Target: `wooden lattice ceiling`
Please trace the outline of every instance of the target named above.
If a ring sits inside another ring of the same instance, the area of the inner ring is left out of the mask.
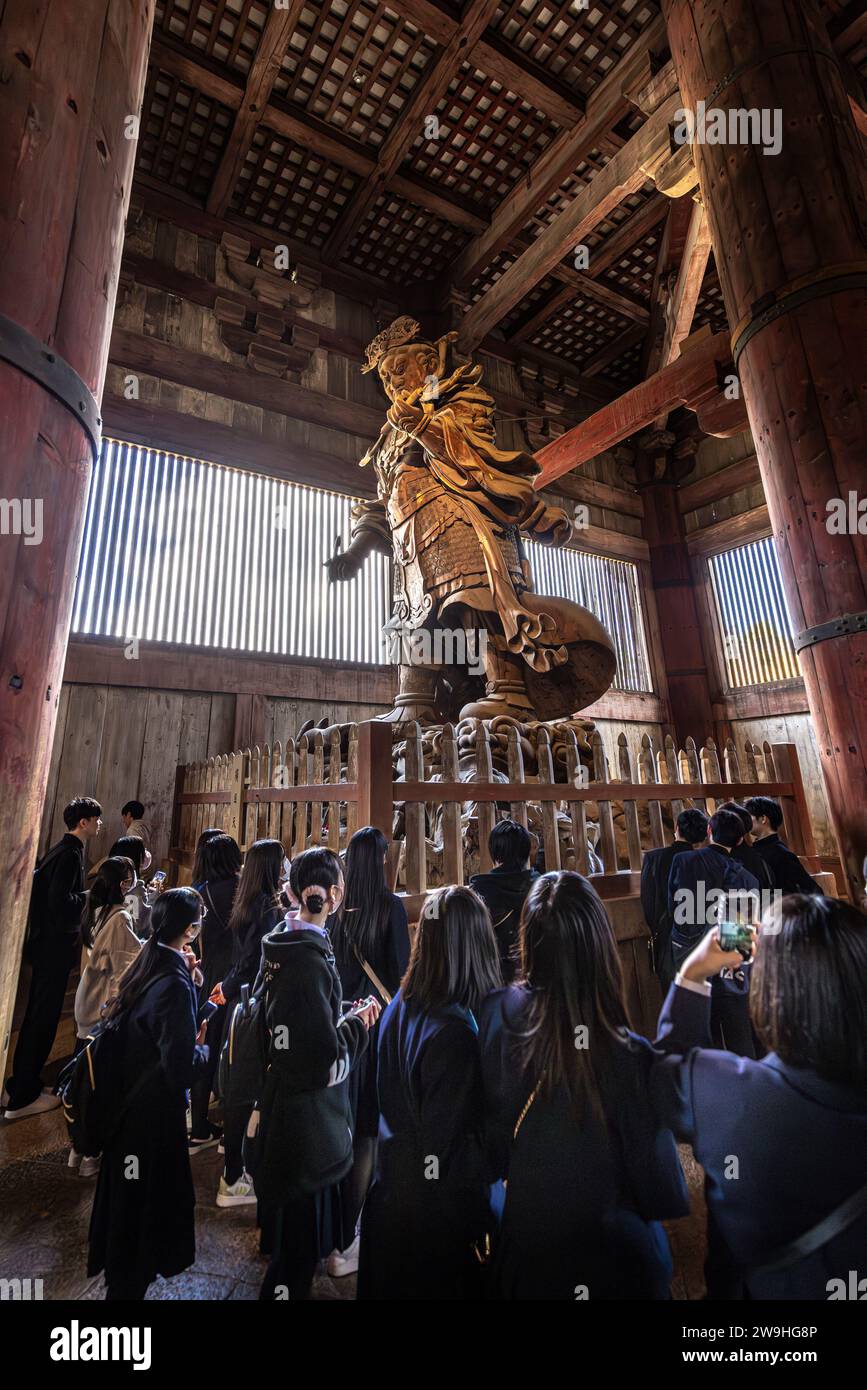
[[[194,203],[238,232],[251,225],[289,241],[297,258],[383,284],[384,297],[433,311],[442,307],[450,290],[460,290],[470,306],[481,298],[644,126],[646,116],[631,94],[666,62],[665,33],[656,0],[535,0],[289,0],[278,8],[268,0],[158,0],[136,173],[141,182]],[[616,204],[584,240],[591,254],[586,273],[568,258],[528,281],[520,303],[508,306],[495,324],[498,337],[621,387],[639,379],[646,356],[642,346],[654,308],[668,200],[647,179]],[[865,69],[865,34],[846,20],[846,6],[833,4],[828,15],[855,70]],[[726,326],[718,282],[711,265],[696,304],[695,325]]]

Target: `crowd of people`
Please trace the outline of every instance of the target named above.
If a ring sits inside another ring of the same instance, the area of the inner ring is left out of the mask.
[[[190,887],[149,886],[144,806],[124,806],[125,833],[86,879],[84,849],[102,827],[99,803],[80,797],[63,812],[68,834],[36,866],[27,944],[33,979],[7,1091],[7,1121],[38,1114],[61,1103],[42,1080],[71,971],[84,953],[74,1009],[80,1067],[104,1029],[120,1040],[100,1152],[70,1152],[70,1165],[96,1181],[88,1250],[88,1273],[104,1273],[108,1300],[140,1300],[156,1277],[172,1278],[195,1262],[194,1155],[217,1145],[223,1159],[215,1203],[225,1209],[255,1205],[266,1269],[262,1299],[306,1298],[321,1260],[335,1279],[357,1271],[359,1299],[667,1299],[673,1264],[665,1225],[688,1215],[689,1198],[676,1143],[689,1142],[704,1171],[708,1214],[707,1287],[711,1298],[821,1298],[862,1261],[867,1235],[867,916],[848,903],[824,895],[779,837],[780,806],[759,796],[715,811],[683,810],[672,845],[645,854],[640,891],[664,998],[655,1041],[638,1035],[630,1024],[615,930],[590,880],[575,872],[538,873],[527,828],[507,819],[490,836],[491,871],[427,895],[414,930],[387,879],[387,841],[374,827],[357,831],[342,857],[318,846],[287,860],[281,842],[262,838],[246,850],[216,827],[199,837]],[[763,909],[740,921],[734,950],[723,933],[733,896],[752,894]]]

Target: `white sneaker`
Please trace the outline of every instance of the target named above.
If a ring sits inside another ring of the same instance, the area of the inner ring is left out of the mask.
[[[92,1157],[85,1156],[81,1160],[79,1171],[79,1175],[83,1178],[88,1178],[98,1175],[100,1168],[101,1160],[100,1156]]]
[[[216,1201],[218,1207],[227,1207],[253,1204],[258,1201],[253,1188],[253,1181],[249,1174],[243,1172],[238,1180],[232,1186],[226,1183],[225,1176],[221,1176]]]
[[[79,1154],[71,1147],[68,1159],[68,1167],[74,1170],[78,1169],[82,1161],[83,1156]]]
[[[359,1265],[360,1235],[358,1233],[351,1245],[343,1252],[333,1251],[327,1261],[327,1274],[333,1278],[341,1278],[357,1272]]]
[[[60,1107],[61,1103],[60,1097],[44,1090],[35,1100],[26,1106],[15,1109],[7,1108],[5,1112],[5,1120],[12,1121],[50,1111]]]

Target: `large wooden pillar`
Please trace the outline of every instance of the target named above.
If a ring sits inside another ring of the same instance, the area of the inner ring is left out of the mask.
[[[712,698],[701,638],[701,627],[682,517],[678,504],[677,483],[691,468],[696,441],[686,441],[687,448],[678,448],[674,433],[658,428],[636,438],[636,474],[644,508],[644,534],[648,544],[652,583],[656,598],[663,662],[666,674],[672,723],[679,746],[691,735],[699,746],[719,732],[714,725]]]
[[[0,491],[6,504],[0,546],[0,1056],[5,1061],[64,660],[89,475],[107,357],[155,0],[8,0],[0,12]]]
[[[851,893],[859,892],[861,863],[867,843],[867,541],[856,533],[834,534],[827,529],[829,502],[867,494],[867,166],[838,66],[815,0],[662,0],[685,109],[754,110],[772,122],[779,108],[779,153],[773,153],[773,125],[766,143],[693,144],[742,386],[760,466],[838,841]]]

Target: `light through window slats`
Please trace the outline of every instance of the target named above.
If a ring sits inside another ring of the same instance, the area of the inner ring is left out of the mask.
[[[709,557],[709,570],[716,607],[727,679],[731,688],[741,688],[797,679],[800,673],[792,640],[792,631],[783,593],[778,560],[772,537],[767,538]]]
[[[369,556],[354,582],[330,584],[322,562],[334,552],[337,537],[348,544],[353,498],[106,438],[91,482],[72,622],[73,633],[317,659],[381,665],[386,651],[380,632],[391,611],[389,560],[378,554]],[[574,550],[553,549],[530,543],[527,552],[536,590],[573,598],[597,614],[614,638],[618,660],[615,688],[639,691],[652,690],[635,565]]]

